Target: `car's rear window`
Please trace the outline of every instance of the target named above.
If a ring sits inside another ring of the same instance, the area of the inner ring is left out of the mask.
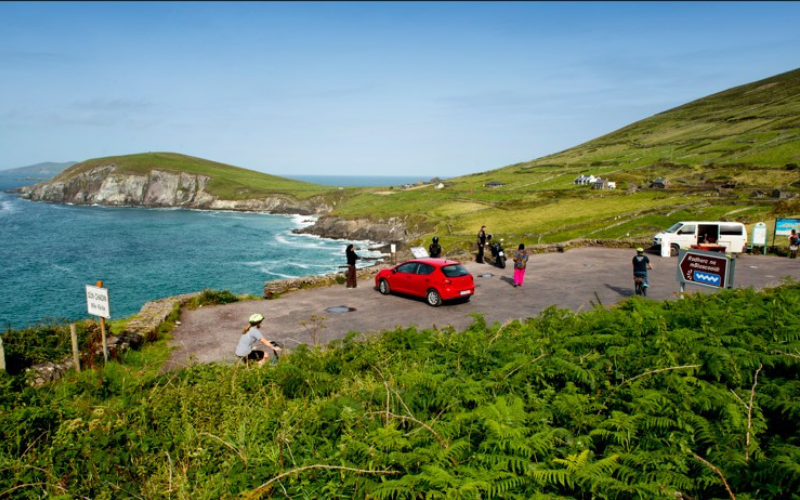
[[[447,277],[451,278],[467,276],[470,274],[464,266],[460,264],[455,264],[451,265],[448,265],[441,268],[444,275]]]

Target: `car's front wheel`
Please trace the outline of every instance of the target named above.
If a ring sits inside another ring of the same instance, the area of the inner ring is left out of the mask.
[[[437,307],[442,304],[442,300],[440,294],[434,289],[429,289],[426,295],[427,303],[433,307]]]
[[[389,284],[387,280],[382,278],[379,282],[379,290],[381,294],[386,295],[390,294],[391,293],[391,289]]]

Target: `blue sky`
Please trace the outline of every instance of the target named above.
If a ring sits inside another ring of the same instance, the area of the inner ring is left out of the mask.
[[[98,157],[156,151],[178,152],[274,174],[409,175],[449,177],[488,170],[558,152],[694,99],[800,67],[800,2],[79,2],[0,2],[0,170],[49,161],[79,161]]]

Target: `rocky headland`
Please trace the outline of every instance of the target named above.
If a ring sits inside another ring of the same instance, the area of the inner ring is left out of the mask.
[[[402,249],[405,241],[418,235],[410,233],[402,219],[398,218],[377,221],[366,219],[349,220],[326,215],[334,208],[324,196],[314,196],[303,199],[277,193],[263,197],[244,199],[223,199],[211,193],[207,187],[212,177],[195,173],[153,169],[145,174],[118,173],[118,165],[112,162],[99,165],[63,179],[57,177],[53,180],[19,188],[20,197],[28,200],[80,205],[133,206],[160,208],[173,207],[206,210],[256,211],[277,214],[290,214],[322,216],[311,225],[295,231],[299,233],[311,234],[326,238],[375,241],[387,246],[392,243]]]
[[[308,215],[326,213],[332,209],[322,197],[313,197],[306,199],[297,199],[287,195],[275,194],[263,198],[230,200],[218,198],[209,192],[207,185],[211,179],[207,175],[154,169],[146,174],[116,173],[117,165],[112,163],[99,166],[72,176],[65,181],[58,180],[22,187],[18,190],[22,198],[39,201],[85,205],[164,207],[176,207],[192,209],[258,211],[273,213]]]

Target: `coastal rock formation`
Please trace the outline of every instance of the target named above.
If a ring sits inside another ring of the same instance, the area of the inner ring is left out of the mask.
[[[273,195],[260,199],[227,200],[218,198],[208,192],[206,186],[210,179],[208,176],[183,172],[179,173],[155,169],[144,175],[114,172],[117,167],[114,163],[100,166],[73,176],[65,182],[56,180],[20,188],[21,197],[31,200],[86,205],[165,207],[175,207],[212,210],[264,211],[274,213],[316,214],[328,212],[331,208],[320,198],[298,200],[285,195]]]
[[[300,234],[311,234],[327,238],[337,239],[366,240],[403,245],[405,241],[409,241],[422,234],[408,228],[404,220],[399,218],[380,219],[376,221],[365,219],[344,219],[334,216],[322,216],[314,224],[300,229],[295,229],[294,232]],[[403,247],[398,245],[398,249]]]

